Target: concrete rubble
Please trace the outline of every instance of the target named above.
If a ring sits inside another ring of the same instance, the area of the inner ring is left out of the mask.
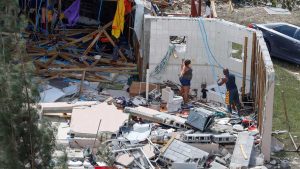
[[[263,166],[263,157],[258,159],[259,155],[255,158],[254,162],[250,162],[256,149],[257,142],[256,135],[245,126],[242,122],[242,118],[249,119],[249,117],[240,117],[241,120],[237,120],[236,117],[228,117],[226,112],[221,111],[223,107],[218,107],[212,104],[204,104],[194,100],[191,104],[193,108],[186,109],[181,104],[179,110],[169,112],[165,106],[164,99],[159,100],[159,109],[153,107],[149,104],[144,102],[132,104],[127,103],[135,98],[142,101],[144,98],[140,96],[129,97],[124,99],[107,94],[104,102],[94,101],[61,102],[49,103],[40,103],[40,112],[41,118],[49,119],[57,129],[56,140],[57,145],[66,147],[66,152],[69,160],[68,163],[69,168],[80,167],[86,168],[90,167],[97,166],[97,162],[109,166],[114,166],[118,168],[188,168],[194,169],[203,168],[233,168]],[[53,156],[59,158],[63,154],[62,150],[56,150]],[[225,126],[234,126],[239,124],[242,129],[238,130],[234,128],[227,130]],[[157,91],[166,91],[171,92],[173,99],[175,94],[170,88],[163,88]],[[189,115],[181,117],[182,113],[187,113]],[[216,125],[219,125],[220,130],[216,130]],[[86,155],[87,149],[91,155]],[[159,97],[166,97],[166,93]]]
[[[38,106],[40,118],[49,120],[56,129],[56,150],[53,155],[57,162],[66,152],[68,167],[77,169],[108,168],[157,169],[161,168],[184,169],[214,168],[212,169],[264,167],[264,159],[270,160],[270,149],[272,122],[274,86],[275,73],[262,34],[242,26],[222,20],[195,18],[190,17],[192,11],[190,3],[194,4],[196,1],[187,2],[183,0],[157,0],[151,1],[135,0],[130,2],[129,19],[125,19],[121,37],[115,37],[111,32],[115,12],[110,4],[116,1],[105,2],[101,17],[101,11],[93,11],[95,5],[88,1],[81,1],[79,25],[68,27],[57,26],[54,30],[55,34],[45,34],[31,30],[27,33],[38,39],[27,38],[26,49],[29,56],[34,58],[41,99]],[[225,102],[226,87],[216,85],[217,74],[221,74],[223,66],[235,73],[237,86],[242,87],[242,100],[252,105],[239,116],[234,110],[232,114],[227,113]],[[191,59],[194,75],[190,92],[190,101],[185,105],[181,96],[178,75],[183,59]],[[240,44],[243,50],[241,59],[232,58],[232,42]],[[207,84],[207,99],[200,98],[201,83]],[[276,165],[289,166],[286,162],[275,161]],[[282,145],[275,143],[275,151],[282,150]],[[65,0],[63,6],[68,6],[72,3]],[[178,13],[178,8],[184,12]],[[265,152],[262,156],[260,151]]]

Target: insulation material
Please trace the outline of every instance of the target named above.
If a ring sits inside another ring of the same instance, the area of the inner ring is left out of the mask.
[[[124,137],[127,139],[132,143],[137,143],[143,141],[145,141],[149,136],[151,132],[151,125],[149,124],[139,124],[137,123],[133,125],[133,131],[131,131]]]
[[[114,105],[109,105],[107,103],[103,103],[89,107],[78,107],[73,109],[71,119],[71,132],[75,134],[75,136],[84,137],[95,137],[100,120],[101,120],[100,126],[99,128],[99,132],[116,132],[120,129],[119,128],[123,123],[125,121],[128,119],[128,114],[123,113],[122,110],[118,110]]]

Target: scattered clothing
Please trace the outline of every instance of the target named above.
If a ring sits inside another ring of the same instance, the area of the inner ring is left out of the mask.
[[[209,17],[207,18],[211,17],[211,8],[208,6],[207,5],[205,9],[205,13],[204,17]]]
[[[68,20],[68,26],[74,26],[77,22],[79,18],[80,4],[80,0],[77,0],[73,2],[64,12],[64,18],[65,16]]]
[[[123,33],[124,25],[125,19],[124,21],[125,13],[125,7],[124,0],[118,0],[117,7],[113,22],[112,27],[112,34],[115,38],[119,38],[121,33],[122,31]]]

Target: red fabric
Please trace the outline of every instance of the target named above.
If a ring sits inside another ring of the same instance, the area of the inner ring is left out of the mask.
[[[125,8],[125,14],[130,13],[132,9],[131,2],[128,0],[124,0]]]
[[[107,38],[101,38],[100,41],[103,42],[109,42],[109,39]]]
[[[95,166],[94,169],[111,169],[111,167],[103,166]]]

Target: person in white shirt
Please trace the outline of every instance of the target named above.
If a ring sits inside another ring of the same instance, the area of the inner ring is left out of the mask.
[[[210,0],[208,0],[205,2],[206,6],[205,11],[205,15],[202,17],[208,18],[212,18],[211,4]]]

